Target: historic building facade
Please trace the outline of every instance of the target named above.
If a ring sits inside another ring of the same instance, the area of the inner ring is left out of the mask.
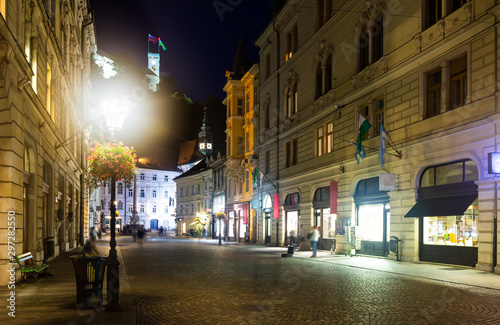
[[[498,224],[496,214],[498,202],[498,179],[491,162],[498,150],[498,90],[499,80],[497,64],[499,58],[497,22],[500,8],[492,1],[428,1],[406,2],[378,1],[291,1],[287,2],[277,16],[262,33],[255,44],[260,48],[259,168],[268,178],[263,183],[264,226],[267,218],[271,229],[264,237],[267,242],[278,245],[286,244],[289,232],[294,229],[302,238],[312,225],[319,226],[323,248],[329,248],[336,239],[338,253],[356,252],[363,254],[396,257],[390,249],[391,235],[399,238],[399,258],[405,261],[426,261],[474,266],[479,269],[498,271]],[[365,120],[371,127],[364,132]]]
[[[227,160],[225,161],[226,195],[227,233],[229,240],[241,241],[250,240],[250,235],[257,236],[257,209],[251,209],[251,202],[253,194],[252,172],[258,161],[252,164],[250,159],[256,152],[256,131],[258,127],[257,119],[258,103],[258,64],[253,64],[246,59],[242,41],[239,45],[232,71],[226,71],[227,83],[223,89],[226,94],[223,104],[227,106],[226,133],[226,146]]]
[[[8,282],[9,245],[15,244],[15,254],[31,251],[35,260],[40,261],[49,259],[80,244],[88,231],[87,192],[82,175],[86,165],[87,144],[81,131],[88,122],[90,90],[90,64],[91,50],[95,43],[93,19],[87,1],[12,1],[0,0],[0,126],[2,142],[0,150],[0,218],[1,222],[0,255],[0,286]]]

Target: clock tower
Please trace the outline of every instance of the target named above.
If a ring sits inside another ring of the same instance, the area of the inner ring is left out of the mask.
[[[210,155],[213,151],[213,134],[210,130],[210,129],[207,125],[208,121],[206,116],[206,112],[207,108],[205,106],[204,111],[204,116],[202,124],[201,130],[198,134],[198,140],[199,152],[205,155],[206,156]]]

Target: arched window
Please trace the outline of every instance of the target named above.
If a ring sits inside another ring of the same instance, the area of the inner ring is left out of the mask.
[[[295,83],[292,89],[292,99],[293,103],[292,108],[292,114],[294,114],[298,112],[298,88],[297,83]]]
[[[358,72],[359,72],[366,68],[369,64],[369,53],[370,41],[368,33],[367,28],[368,27],[364,26],[361,31],[358,41]]]
[[[323,93],[323,72],[321,64],[318,64],[317,68],[316,69],[316,94],[315,99],[318,99]]]
[[[325,63],[325,94],[333,88],[333,72],[332,55],[329,55]]]
[[[383,25],[383,15],[379,14],[377,17],[373,26],[372,33],[372,63],[373,63],[379,60],[383,55],[383,36],[384,32]]]
[[[290,88],[288,88],[286,92],[286,111],[287,117],[289,117],[293,114],[292,111],[293,100],[292,99],[292,92]]]

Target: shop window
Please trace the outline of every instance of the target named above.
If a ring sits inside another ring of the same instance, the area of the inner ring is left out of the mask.
[[[423,243],[429,245],[441,245],[452,246],[473,247],[477,246],[478,240],[478,199],[476,199],[468,208],[462,216],[447,216],[427,217],[423,218]]]
[[[478,178],[478,171],[476,165],[470,159],[458,162],[435,166],[433,166],[426,168],[421,177],[420,184],[421,187],[426,187],[459,183],[477,180]]]
[[[450,88],[449,87],[450,92],[449,97],[450,102],[449,109],[453,109],[457,108],[466,104],[467,92],[467,56],[463,56],[459,58],[450,62],[449,68],[450,70],[450,78],[449,82]]]
[[[441,69],[435,70],[427,74],[427,80],[426,78],[427,83],[426,94],[427,97],[425,114],[424,118],[429,118],[437,115],[440,113],[441,101]]]

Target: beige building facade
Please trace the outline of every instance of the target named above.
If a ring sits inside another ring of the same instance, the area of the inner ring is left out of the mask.
[[[1,0],[0,5],[0,140],[0,285],[5,285],[9,282],[8,264],[13,258],[12,253],[32,252],[35,261],[49,260],[61,252],[77,247],[88,231],[88,192],[83,183],[83,174],[86,164],[87,145],[81,130],[86,126],[90,95],[90,65],[91,49],[95,44],[93,19],[87,1],[13,1]]]
[[[399,258],[405,261],[426,261],[474,266],[479,269],[498,272],[498,224],[496,214],[498,202],[498,177],[490,167],[490,153],[498,152],[498,61],[500,53],[498,46],[498,8],[493,1],[419,1],[415,2],[371,1],[304,1],[287,1],[275,19],[262,33],[255,43],[260,49],[259,167],[270,181],[263,181],[263,201],[271,227],[269,243],[279,245],[287,244],[290,230],[296,230],[300,239],[314,224],[320,228],[322,249],[329,249],[335,240],[337,254],[353,253]],[[355,157],[361,116],[373,126],[361,140],[366,158]],[[383,164],[379,159],[381,126],[388,132]],[[391,244],[391,235],[401,240],[397,257]],[[389,187],[380,189],[381,182]]]

